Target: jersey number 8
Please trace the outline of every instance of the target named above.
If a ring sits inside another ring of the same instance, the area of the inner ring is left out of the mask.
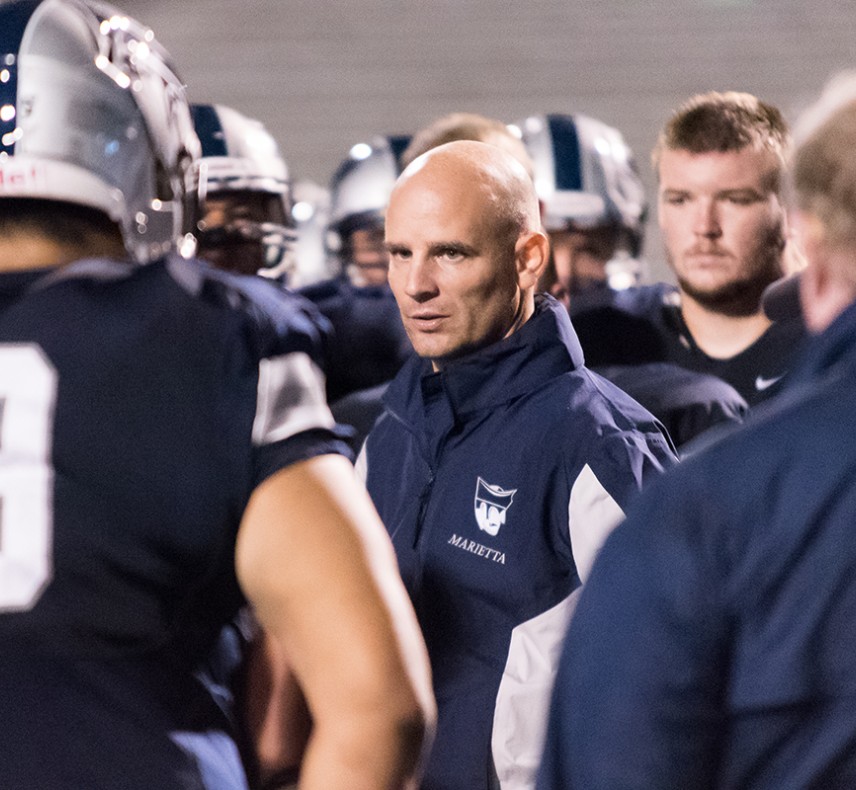
[[[22,345],[0,345],[0,611],[26,610],[33,607],[50,579],[52,571],[52,503],[53,477],[51,463],[53,416],[57,385],[56,371],[37,346]]]

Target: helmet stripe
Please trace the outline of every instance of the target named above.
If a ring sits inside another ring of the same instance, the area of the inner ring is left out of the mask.
[[[229,155],[224,131],[214,105],[194,104],[191,108],[195,130],[200,140],[203,157],[225,157]]]
[[[566,116],[554,115],[548,115],[547,119],[553,143],[554,154],[562,154],[554,158],[555,178],[555,188],[559,191],[583,191],[583,180],[578,133],[574,121]]]

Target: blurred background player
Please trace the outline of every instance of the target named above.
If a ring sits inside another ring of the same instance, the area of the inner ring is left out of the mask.
[[[531,116],[509,128],[519,134],[533,160],[535,184],[542,210],[542,220],[551,242],[551,258],[538,286],[568,306],[577,329],[577,315],[600,305],[610,305],[616,294],[638,284],[644,272],[642,252],[648,204],[632,153],[618,130],[584,114],[544,114]],[[662,422],[679,448],[719,423],[740,424],[748,408],[743,398],[728,384],[712,376],[690,371],[660,359],[633,366],[606,363],[599,344],[613,341],[621,347],[647,342],[653,331],[641,322],[641,328],[620,321],[601,337],[584,322],[579,337],[588,365],[617,385],[651,411]]]
[[[293,203],[291,211],[295,223],[296,237],[294,248],[294,270],[289,272],[288,281],[289,286],[296,289],[306,287],[334,276],[337,270],[335,262],[328,251],[325,238],[329,222],[330,202],[330,193],[328,188],[308,179],[297,178],[293,184]]]
[[[384,244],[384,219],[390,193],[400,170],[399,157],[410,138],[403,136],[375,137],[371,142],[355,145],[333,175],[330,187],[330,208],[327,244],[337,272],[336,276],[301,289],[301,294],[311,300],[334,326],[327,353],[327,395],[332,406],[348,395],[372,389],[389,381],[413,351],[402,325],[396,304],[387,283],[388,257]],[[362,418],[350,412],[341,419],[352,424]]]
[[[233,729],[195,673],[225,625],[248,599],[266,630],[286,653],[315,718],[301,773],[301,787],[404,786],[413,773],[431,709],[423,649],[379,521],[354,476],[321,391],[320,331],[307,304],[258,278],[237,277],[170,253],[191,246],[199,148],[182,84],[150,30],[107,6],[70,0],[21,0],[0,4],[0,107],[0,401],[0,482],[3,540],[0,555],[0,718],[3,734],[0,787],[247,788]],[[319,620],[337,622],[335,632],[313,628]],[[357,673],[352,654],[363,656]]]
[[[353,146],[332,177],[330,188],[331,200],[327,245],[338,256],[342,272],[354,286],[385,285],[388,277],[388,255],[384,246],[384,220],[390,193],[401,168],[400,157],[411,138],[404,135],[377,136],[369,143],[359,143]]]
[[[505,123],[496,119],[474,113],[464,112],[455,112],[439,117],[416,133],[401,156],[402,168],[408,166],[414,159],[431,149],[455,140],[471,140],[495,145],[515,157],[526,169],[529,174],[533,176],[533,164],[525,146],[517,135],[513,133]]]
[[[747,93],[714,92],[691,97],[674,112],[662,129],[651,158],[658,178],[658,218],[667,259],[677,281],[677,288],[663,283],[618,293],[610,306],[576,313],[574,321],[589,360],[595,366],[668,361],[697,372],[717,376],[732,386],[752,406],[777,394],[806,333],[800,319],[772,322],[763,312],[760,299],[765,288],[781,276],[798,257],[791,253],[781,192],[791,135],[779,109]]]
[[[512,126],[519,134],[533,162],[535,183],[542,209],[542,221],[551,241],[551,261],[539,287],[563,301],[572,311],[608,293],[608,289],[619,290],[638,284],[643,273],[641,258],[647,209],[647,201],[633,154],[619,130],[586,115],[555,114],[532,115]]]
[[[261,274],[286,280],[294,265],[293,248],[296,236],[288,168],[275,140],[260,122],[249,118],[232,108],[216,104],[196,104],[191,107],[195,129],[202,146],[202,157],[199,168],[199,191],[200,215],[196,232],[199,256],[218,268],[244,274]]]
[[[196,131],[202,144],[200,183],[201,218],[197,226],[198,255],[216,267],[246,274],[259,274],[295,288],[326,279],[332,274],[324,239],[329,215],[329,190],[310,181],[300,180],[292,183],[288,166],[275,140],[260,122],[222,105],[196,104],[191,107]]]

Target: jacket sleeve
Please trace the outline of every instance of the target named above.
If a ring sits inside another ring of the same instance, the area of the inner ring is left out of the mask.
[[[713,575],[694,542],[699,510],[688,496],[662,498],[660,485],[650,488],[623,524],[607,539],[582,593],[566,638],[556,680],[538,786],[538,790],[613,790],[632,787],[636,790],[672,787],[706,788],[715,780],[719,735],[723,730],[717,703],[724,690],[722,645],[726,628]]]
[[[610,533],[624,518],[628,505],[634,501],[646,483],[677,462],[671,446],[662,433],[630,429],[612,432],[596,438],[588,453],[588,460],[572,482],[568,508],[568,528],[573,555],[580,581],[585,583],[598,551]]]

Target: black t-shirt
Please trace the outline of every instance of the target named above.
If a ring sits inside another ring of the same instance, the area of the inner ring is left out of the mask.
[[[769,398],[780,390],[806,335],[804,324],[799,318],[773,323],[763,335],[741,353],[727,359],[716,359],[705,354],[696,344],[682,317],[675,287],[658,284],[615,293],[612,303],[573,314],[573,323],[584,351],[587,366],[597,368],[618,365],[632,365],[655,362],[669,362],[689,370],[718,377],[728,383],[752,406]]]

